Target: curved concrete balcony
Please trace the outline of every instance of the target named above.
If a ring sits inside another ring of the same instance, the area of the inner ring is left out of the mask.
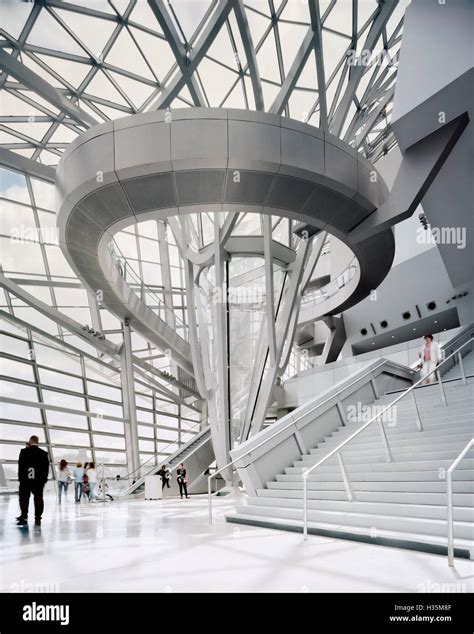
[[[284,216],[331,233],[349,246],[358,262],[358,275],[353,276],[341,294],[336,293],[324,307],[324,315],[340,312],[361,300],[380,284],[390,269],[394,254],[394,241],[391,228],[362,241],[350,236],[350,232],[381,205],[389,192],[375,168],[356,151],[335,137],[312,126],[275,115],[231,109],[193,108],[180,110],[150,112],[99,125],[87,131],[68,147],[57,169],[58,221],[61,248],[74,271],[93,292],[100,290],[103,304],[121,319],[127,318],[137,331],[160,347],[170,350],[177,363],[192,373],[189,345],[165,320],[150,309],[124,281],[108,248],[115,233],[134,222],[200,212],[249,212]]]

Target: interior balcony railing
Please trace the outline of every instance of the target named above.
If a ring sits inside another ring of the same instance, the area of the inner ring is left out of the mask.
[[[359,268],[358,258],[354,257],[342,273],[322,287],[311,291],[307,293],[303,296],[301,301],[302,307],[305,307],[321,303],[334,296],[352,280]]]
[[[154,290],[143,280],[123,254],[115,241],[111,241],[108,246],[112,260],[120,275],[128,285],[145,305],[149,308],[187,342],[188,338],[188,327],[176,314],[169,306],[167,306]]]

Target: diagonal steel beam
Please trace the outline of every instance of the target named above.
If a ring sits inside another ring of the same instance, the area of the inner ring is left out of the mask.
[[[325,72],[323,52],[321,15],[320,14],[319,0],[310,0],[309,4],[311,24],[312,29],[314,33],[314,50],[316,63],[318,86],[318,90],[320,113],[320,128],[326,131],[328,130],[328,122],[325,79]]]
[[[363,124],[362,130],[356,135],[355,140],[355,147],[359,148],[361,144],[362,144],[373,127],[379,116],[390,101],[393,97],[394,92],[395,88],[393,86],[385,95],[378,104],[372,111],[368,116],[364,123],[362,121],[358,121],[361,126]]]
[[[148,3],[156,18],[172,50],[179,68],[182,73],[187,73],[188,58],[186,48],[180,39],[179,35],[163,0],[148,0]],[[187,84],[195,106],[206,106],[206,101],[196,78],[192,73],[191,75],[187,75]]]
[[[306,34],[300,47],[296,55],[292,65],[284,81],[278,94],[269,110],[270,113],[281,114],[286,107],[292,92],[299,78],[309,56],[313,49],[315,35],[311,27]]]
[[[182,89],[188,82],[190,77],[195,71],[214,41],[220,29],[227,19],[230,12],[235,4],[235,0],[226,0],[218,3],[214,12],[207,23],[188,56],[185,71],[177,74],[157,99],[149,104],[149,109],[155,108],[156,109],[167,108],[172,102]]]
[[[348,83],[340,102],[335,111],[333,119],[330,126],[331,133],[337,136],[340,136],[345,121],[352,101],[358,86],[363,76],[365,68],[362,64],[356,64],[350,68]],[[388,21],[398,4],[398,0],[384,0],[383,4],[380,5],[378,13],[373,22],[366,39],[363,47],[362,52],[370,51],[372,52]]]
[[[87,113],[63,96],[59,91],[30,69],[21,63],[11,55],[6,53],[0,49],[0,66],[5,72],[13,77],[50,103],[63,112],[82,126],[88,128],[99,123]]]
[[[50,183],[55,183],[55,169],[51,167],[20,155],[4,148],[0,146],[0,164],[8,168],[37,178]]]
[[[244,0],[236,0],[235,9],[235,14],[243,45],[245,52],[253,90],[256,107],[257,110],[264,111],[264,101],[261,80],[258,68],[256,54],[243,1]]]

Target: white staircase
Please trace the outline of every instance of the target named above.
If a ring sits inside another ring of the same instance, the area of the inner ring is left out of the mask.
[[[308,532],[325,535],[444,554],[447,550],[447,520],[445,472],[473,436],[474,426],[474,377],[474,352],[463,358],[467,384],[461,382],[459,367],[455,366],[442,377],[448,404],[446,408],[442,403],[438,384],[423,386],[414,390],[424,431],[417,429],[415,407],[410,394],[396,405],[396,420],[383,422],[394,461],[388,463],[379,425],[374,422],[341,452],[355,498],[352,502],[348,501],[337,458],[333,457],[308,476]],[[303,515],[303,493],[302,472],[318,462],[366,422],[367,418],[360,422],[349,422],[330,435],[321,443],[270,481],[232,515],[227,516],[227,521],[297,531],[302,531]],[[470,452],[453,475],[454,524],[455,556],[473,557],[474,481],[474,451]],[[403,392],[387,393],[373,404],[385,407]]]

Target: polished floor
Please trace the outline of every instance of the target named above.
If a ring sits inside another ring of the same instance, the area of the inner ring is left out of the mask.
[[[444,557],[313,536],[305,544],[299,534],[225,523],[224,516],[233,506],[233,500],[228,498],[215,499],[215,522],[211,527],[207,520],[207,498],[198,495],[188,500],[170,499],[162,501],[139,500],[75,505],[72,496],[59,508],[54,497],[48,497],[42,528],[17,528],[13,520],[18,513],[17,498],[0,497],[0,588],[2,592],[33,591],[74,592],[344,592],[472,592],[474,585],[473,562],[457,559],[455,568],[450,570]]]

